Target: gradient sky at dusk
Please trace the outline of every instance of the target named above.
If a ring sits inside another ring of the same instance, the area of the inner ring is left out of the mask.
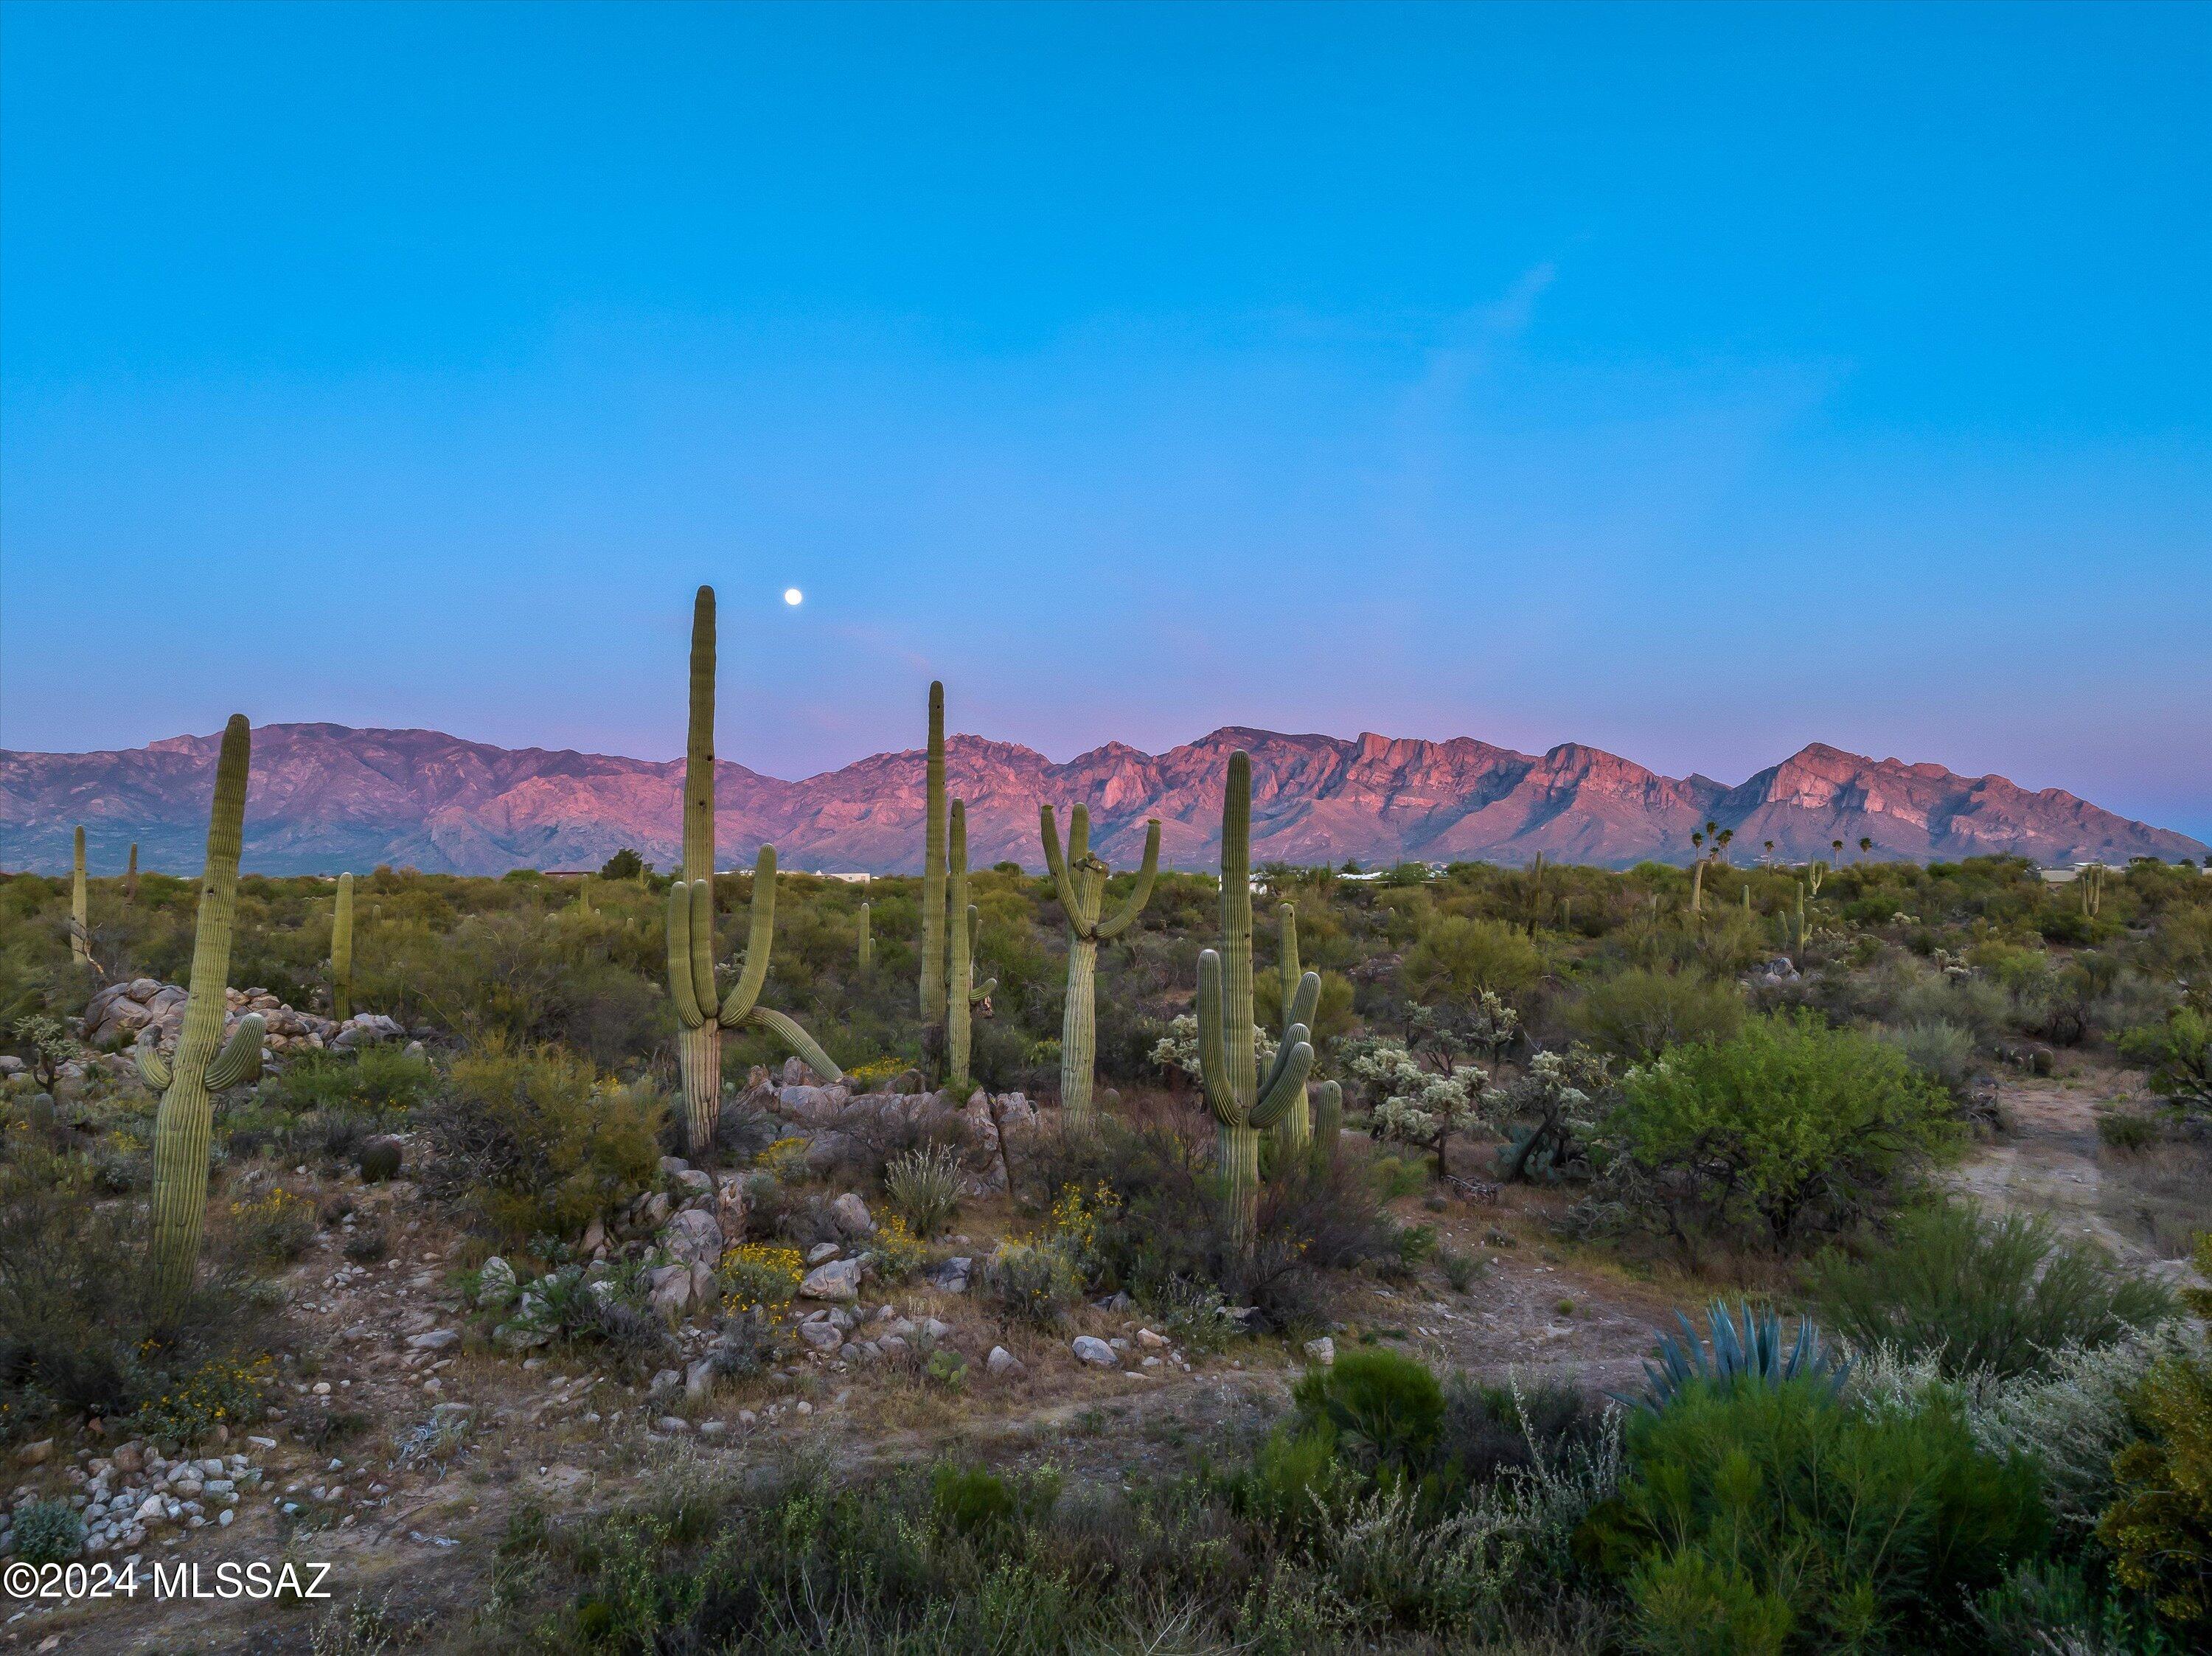
[[[681,752],[690,588],[720,589],[723,755],[790,777],[920,741],[927,680],[947,680],[952,725],[1069,755],[1110,737],[1157,750],[1223,724],[1597,746],[1730,782],[1814,739],[2051,787],[2212,838],[2212,7],[1533,8],[52,7],[16,2],[0,13],[0,746],[82,749],[217,729],[231,710],[668,758]]]

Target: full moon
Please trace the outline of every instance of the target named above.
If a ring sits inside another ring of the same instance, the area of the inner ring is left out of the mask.
[[[803,594],[800,590],[795,587],[785,589],[783,595],[783,600],[787,605],[796,607],[803,602]]]

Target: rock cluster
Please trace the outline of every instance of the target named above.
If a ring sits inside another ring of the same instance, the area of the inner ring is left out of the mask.
[[[1038,1125],[1038,1111],[1022,1092],[991,1095],[978,1089],[963,1098],[948,1090],[930,1092],[895,1090],[855,1094],[844,1083],[823,1084],[795,1058],[787,1060],[779,1077],[764,1069],[755,1069],[742,1101],[764,1109],[789,1125],[794,1136],[807,1140],[807,1167],[818,1174],[833,1169],[860,1140],[880,1142],[888,1136],[918,1137],[961,1143],[971,1196],[1005,1189],[1006,1176],[1000,1134],[1027,1132]]]
[[[408,1033],[394,1018],[366,1012],[340,1022],[287,1006],[264,988],[227,989],[226,1036],[246,1013],[259,1013],[266,1022],[265,1049],[274,1055],[295,1047],[350,1051],[361,1046],[406,1038]],[[92,996],[80,1025],[82,1040],[94,1048],[111,1049],[134,1044],[147,1028],[154,1028],[157,1045],[165,1052],[174,1050],[185,1015],[188,992],[184,986],[140,977],[106,986]]]
[[[83,1550],[88,1556],[144,1545],[150,1537],[167,1541],[178,1531],[232,1525],[241,1494],[260,1483],[262,1474],[243,1453],[169,1460],[143,1441],[133,1441],[67,1471],[73,1490],[65,1498],[87,1526]],[[0,1516],[0,1558],[13,1553],[15,1515],[35,1504],[40,1496],[33,1487],[26,1483],[15,1491],[10,1512]]]

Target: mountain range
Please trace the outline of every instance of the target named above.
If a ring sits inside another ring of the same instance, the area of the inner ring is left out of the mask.
[[[1816,743],[1734,787],[1700,775],[1670,779],[1608,752],[1570,743],[1534,756],[1465,737],[1445,741],[1294,735],[1230,726],[1156,756],[1114,743],[1060,764],[1028,748],[963,734],[947,741],[949,792],[966,800],[972,865],[1009,860],[1040,868],[1037,804],[1089,806],[1095,846],[1119,868],[1134,865],[1148,816],[1162,820],[1164,863],[1188,870],[1214,866],[1225,760],[1239,746],[1252,755],[1254,860],[1313,863],[1532,859],[1625,866],[1646,858],[1686,863],[1693,832],[1711,820],[1733,830],[1735,858],[1801,860],[1870,838],[1875,857],[1922,860],[2015,853],[2045,864],[2206,856],[2203,842],[2115,815],[2060,790],[2025,791],[2001,776],[1963,777],[1936,765],[1866,758]],[[380,864],[466,874],[593,868],[625,846],[665,869],[679,861],[681,765],[561,750],[503,749],[434,731],[280,723],[255,730],[244,859],[248,870],[275,874],[365,870]],[[74,826],[85,825],[94,872],[117,872],[135,840],[145,868],[198,872],[219,737],[174,737],[139,749],[75,755],[0,750],[0,867],[64,871]],[[718,845],[723,867],[746,866],[762,842],[775,844],[786,870],[896,873],[919,870],[925,756],[916,749],[877,755],[794,783],[724,762],[717,766]]]

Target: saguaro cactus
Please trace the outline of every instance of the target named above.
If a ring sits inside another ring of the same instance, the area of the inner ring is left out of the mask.
[[[141,1037],[135,1053],[142,1077],[161,1095],[155,1125],[153,1161],[151,1266],[158,1299],[173,1308],[190,1289],[201,1240],[205,1206],[213,1094],[258,1076],[265,1021],[256,1012],[242,1016],[227,1042],[222,1038],[250,753],[250,728],[241,714],[228,720],[219,755],[185,1013],[173,1059],[161,1057],[150,1027]]]
[[[1309,1006],[1303,1019],[1297,1016],[1297,997],[1304,975],[1300,968],[1295,905],[1286,901],[1278,907],[1279,952],[1278,967],[1281,1013],[1281,1035],[1285,1040],[1293,1022],[1310,1022],[1314,1009]],[[1279,1165],[1287,1166],[1289,1156],[1306,1149],[1312,1141],[1312,1120],[1307,1089],[1302,1086],[1272,1131]]]
[[[131,842],[124,886],[126,901],[135,901],[138,889],[138,843]]]
[[[1253,1011],[1252,919],[1249,871],[1249,759],[1241,749],[1230,758],[1223,816],[1220,901],[1222,948],[1203,951],[1200,958],[1197,1009],[1203,1086],[1218,1129],[1217,1160],[1227,1228],[1237,1243],[1249,1242],[1256,1226],[1259,1135],[1273,1128],[1302,1095],[1315,1058],[1307,1034],[1321,988],[1317,974],[1303,974],[1287,1011],[1286,1028],[1270,1071],[1263,1078],[1257,1070]]]
[[[978,909],[968,901],[968,870],[964,802],[955,799],[950,804],[945,926],[950,937],[950,972],[946,986],[945,1040],[948,1089],[958,1094],[968,1088],[971,1045],[970,1007],[985,1006],[996,986],[995,978],[974,986],[975,959],[981,933]]]
[[[89,944],[85,831],[81,824],[75,828],[70,935],[73,963],[80,967],[89,967],[92,963]]]
[[[925,838],[922,899],[922,936],[920,970],[920,1010],[925,1024],[945,1018],[947,1006],[945,912],[947,810],[944,734],[944,690],[941,682],[933,682],[928,695]]]
[[[859,969],[863,973],[872,972],[874,963],[874,949],[871,922],[871,903],[864,898],[859,906],[858,920],[857,957]]]
[[[1092,1124],[1095,1071],[1095,981],[1098,943],[1121,935],[1139,915],[1149,901],[1157,875],[1161,827],[1158,818],[1148,821],[1145,849],[1133,889],[1110,917],[1101,919],[1103,895],[1111,868],[1090,851],[1088,809],[1080,804],[1073,808],[1064,855],[1053,810],[1048,804],[1040,806],[1041,833],[1045,856],[1069,924],[1069,949],[1061,1047],[1060,1096],[1065,1121],[1073,1127],[1085,1128]]]
[[[696,593],[691,646],[682,877],[672,883],[668,895],[667,934],[671,992],[680,1026],[678,1050],[685,1103],[685,1143],[692,1160],[711,1157],[720,1107],[720,1038],[724,1030],[755,1025],[773,1030],[825,1080],[839,1080],[842,1073],[794,1019],[756,1004],[767,974],[773,940],[775,858],[772,846],[761,846],[756,864],[747,953],[740,980],[726,998],[717,999],[714,935],[715,604],[712,586],[702,585]]]
[[[353,920],[353,875],[346,871],[338,877],[333,920],[331,951],[332,1016],[342,1022],[352,1016],[351,982]]]

